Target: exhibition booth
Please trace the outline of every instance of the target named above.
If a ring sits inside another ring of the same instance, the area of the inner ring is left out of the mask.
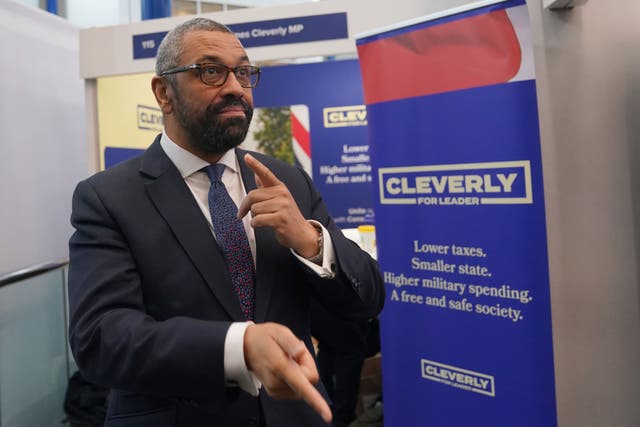
[[[298,165],[311,175],[339,227],[378,259],[386,288],[386,304],[380,316],[382,392],[385,426],[640,426],[640,291],[640,228],[639,163],[640,62],[637,58],[639,2],[622,0],[614,3],[580,0],[326,0],[300,4],[203,14],[229,26],[242,41],[252,62],[262,68],[261,80],[254,92],[256,110],[246,146]],[[162,116],[151,90],[157,47],[167,31],[193,16],[177,16],[117,26],[81,29],[60,17],[12,1],[0,2],[0,36],[3,104],[0,167],[0,201],[0,427],[58,425],[65,417],[62,403],[71,376],[77,369],[68,345],[67,263],[72,191],[80,180],[145,150],[162,128]]]
[[[390,14],[391,5],[366,14],[356,13],[365,3],[324,2],[293,7],[214,13],[210,17],[228,25],[243,43],[252,61],[262,66],[261,82],[254,90],[256,112],[245,146],[299,165],[311,175],[337,224],[358,241],[357,227],[376,224],[377,256],[387,288],[387,303],[380,318],[385,425],[471,425],[476,418],[490,425],[552,426],[556,419],[546,232],[533,48],[528,12],[524,0],[488,0],[431,13],[417,3],[403,16]],[[83,30],[80,35],[81,74],[86,81],[90,132],[99,170],[141,153],[162,129],[162,116],[150,87],[157,47],[167,31],[184,18],[175,17],[116,27]]]

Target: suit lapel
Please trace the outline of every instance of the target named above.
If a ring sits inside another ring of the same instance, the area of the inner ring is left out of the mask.
[[[279,245],[276,241],[272,230],[265,228],[254,228],[256,243],[256,287],[255,289],[256,299],[254,315],[256,322],[264,321],[270,298],[276,272],[265,260],[265,254],[272,250],[278,249],[273,245]],[[257,188],[253,171],[245,163],[243,157],[247,152],[240,149],[236,149],[236,154],[246,193]]]
[[[149,195],[158,210],[174,233],[177,239],[224,308],[232,319],[242,319],[243,315],[225,263],[223,254],[212,235],[206,220],[196,202],[191,192],[178,171],[162,149],[158,138],[143,155],[140,172],[146,175],[152,179],[145,184]]]

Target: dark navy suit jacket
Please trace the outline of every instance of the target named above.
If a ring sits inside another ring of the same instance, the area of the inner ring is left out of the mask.
[[[223,367],[224,340],[230,323],[244,319],[222,254],[191,192],[176,168],[162,149],[158,138],[142,155],[114,166],[79,183],[73,197],[72,223],[76,230],[70,241],[69,291],[71,348],[81,371],[90,381],[112,388],[106,425],[110,427],[237,426],[299,427],[325,426],[320,417],[303,402],[274,400],[263,391],[255,398],[235,387],[225,386]],[[323,202],[308,176],[299,169],[265,156],[254,153],[289,189],[304,216],[321,222],[330,233],[337,258],[335,279],[324,279],[310,271],[285,248],[278,244],[271,228],[256,228],[256,322],[275,322],[288,326],[311,350],[309,311],[310,299],[314,298],[330,310],[348,318],[369,318],[378,314],[384,302],[384,286],[375,262],[355,244],[344,237],[331,219]],[[253,173],[242,160],[243,151],[238,149],[237,153],[247,193],[256,187]]]

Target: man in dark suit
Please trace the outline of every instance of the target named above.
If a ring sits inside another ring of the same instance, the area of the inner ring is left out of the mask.
[[[78,184],[73,199],[72,222],[75,232],[70,240],[69,294],[70,308],[70,343],[79,368],[89,380],[111,388],[106,426],[164,427],[235,426],[297,427],[324,426],[332,419],[325,392],[318,379],[310,338],[309,306],[312,299],[345,319],[365,319],[377,315],[384,303],[384,287],[376,263],[338,230],[309,177],[303,171],[268,157],[236,148],[247,132],[253,109],[251,88],[258,82],[259,68],[251,66],[242,45],[226,26],[198,17],[176,27],[166,37],[159,48],[152,88],[164,116],[164,131],[141,156],[121,163]],[[232,199],[238,213],[230,216],[225,197]]]

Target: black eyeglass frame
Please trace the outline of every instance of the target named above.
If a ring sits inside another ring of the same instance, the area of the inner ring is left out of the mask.
[[[164,76],[197,69],[201,81],[205,84],[211,86],[223,86],[227,80],[230,72],[234,73],[242,88],[255,88],[260,80],[261,70],[259,67],[250,65],[243,65],[235,67],[230,67],[223,64],[211,62],[206,63],[196,63],[184,66],[175,67],[160,73],[159,76]],[[203,76],[203,70],[208,66],[214,66],[221,67],[226,70],[226,74],[220,83],[215,84],[206,82]],[[248,76],[256,75],[256,82],[252,85],[246,86],[242,84],[241,79],[239,79],[236,73],[237,70],[243,70],[243,69],[248,71]]]

